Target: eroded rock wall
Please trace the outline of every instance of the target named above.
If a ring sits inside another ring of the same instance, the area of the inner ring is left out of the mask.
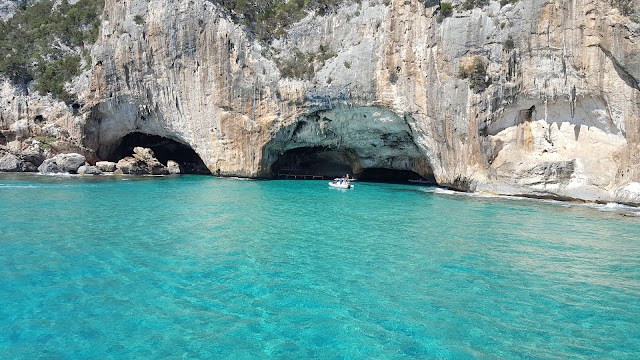
[[[308,17],[290,28],[287,35],[266,46],[252,39],[245,29],[229,20],[224,11],[203,0],[188,4],[166,0],[162,1],[113,3],[107,6],[103,37],[95,52],[94,91],[96,117],[101,121],[94,147],[104,145],[137,128],[192,145],[214,173],[247,176],[269,175],[271,165],[283,151],[297,147],[329,146],[356,149],[354,167],[379,166],[412,170],[427,176],[432,173],[440,184],[462,189],[607,201],[614,200],[619,189],[639,180],[638,120],[640,116],[638,26],[605,2],[584,0],[524,1],[502,7],[495,1],[484,9],[460,10],[439,22],[437,6],[426,6],[422,0],[345,4],[336,13]],[[311,80],[284,79],[275,64],[294,49],[311,54],[323,47],[336,54],[316,68]],[[376,117],[363,118],[361,112],[370,107],[393,113],[394,122],[408,129],[409,137],[401,144],[373,147],[381,132],[369,131],[381,125]],[[460,79],[460,68],[477,58],[487,67],[484,88],[471,90],[469,79]],[[330,119],[349,119],[331,127],[332,137],[326,140],[327,117],[317,116],[319,112],[331,114]],[[286,135],[302,123],[316,130]],[[139,13],[145,20],[145,25],[136,25],[131,18]],[[404,152],[405,157],[394,166],[388,162]],[[423,164],[416,164],[416,151],[424,158]]]

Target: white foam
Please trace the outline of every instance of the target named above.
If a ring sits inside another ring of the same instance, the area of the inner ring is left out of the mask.
[[[47,174],[38,173],[39,176],[43,176],[58,177],[76,177],[81,176],[77,174],[61,173],[45,173]]]
[[[635,213],[638,208],[632,206],[616,203],[611,202],[606,204],[584,204],[584,205],[601,211],[610,212],[624,212]]]
[[[465,193],[455,191],[453,190],[442,188],[433,188],[431,192],[440,194],[457,195],[462,195]]]
[[[38,188],[41,186],[31,185],[14,185],[4,184],[0,184],[0,188],[8,189],[13,188]]]

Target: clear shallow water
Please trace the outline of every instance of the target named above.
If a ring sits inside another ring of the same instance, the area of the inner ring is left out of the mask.
[[[495,359],[540,358],[556,359],[579,358],[635,359],[640,358],[640,220],[589,208],[529,201],[460,196],[420,187],[358,183],[353,191],[330,189],[325,182],[281,181],[243,181],[190,176],[174,178],[91,178],[0,175],[0,358],[19,359],[48,358],[222,358],[245,359],[265,358],[380,359],[409,358]]]

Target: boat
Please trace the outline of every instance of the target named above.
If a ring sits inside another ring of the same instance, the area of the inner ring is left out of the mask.
[[[349,182],[351,181],[347,178],[335,178],[334,180],[328,183],[331,187],[343,189],[353,189],[354,185]]]

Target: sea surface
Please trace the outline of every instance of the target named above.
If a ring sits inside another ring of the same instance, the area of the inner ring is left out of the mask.
[[[639,210],[615,205],[589,206],[528,200],[465,195],[429,187],[390,184],[356,183],[353,191],[329,188],[326,181],[248,181],[200,176],[158,177],[64,177],[0,174],[0,359],[432,359],[640,359],[640,223]]]

